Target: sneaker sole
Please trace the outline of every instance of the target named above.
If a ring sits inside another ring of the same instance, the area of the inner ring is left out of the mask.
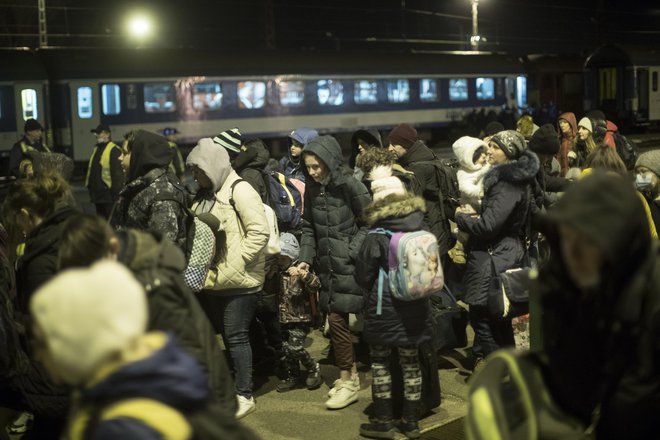
[[[352,397],[351,397],[349,401],[340,406],[335,405],[334,403],[332,406],[327,403],[326,402],[326,407],[327,409],[336,410],[345,408],[354,403],[358,401],[358,396],[356,395]]]
[[[241,419],[250,414],[256,411],[256,406],[253,406],[241,415],[239,415],[237,414],[235,418],[237,420]]]

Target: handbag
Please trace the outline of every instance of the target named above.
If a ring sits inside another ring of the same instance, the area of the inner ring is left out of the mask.
[[[438,352],[467,346],[467,334],[466,330],[468,322],[468,314],[467,310],[460,306],[449,288],[445,285],[441,291],[430,295],[431,311],[433,326],[433,343]]]

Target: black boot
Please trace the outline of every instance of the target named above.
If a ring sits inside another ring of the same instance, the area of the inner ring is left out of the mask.
[[[299,383],[300,370],[297,361],[292,361],[287,359],[285,362],[287,373],[286,378],[279,383],[276,388],[277,392],[286,392],[294,389],[298,387]]]
[[[418,424],[420,407],[419,401],[414,401],[404,400],[402,411],[402,418],[399,427],[400,431],[410,439],[418,439],[421,435]]]
[[[373,398],[373,415],[369,417],[370,423],[360,425],[360,435],[370,438],[395,439],[398,432],[392,420],[392,403],[391,399],[387,399]]]

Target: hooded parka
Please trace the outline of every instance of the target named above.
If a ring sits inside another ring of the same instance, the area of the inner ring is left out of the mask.
[[[577,133],[577,121],[574,113],[570,112],[566,112],[561,114],[558,119],[557,128],[560,139],[560,148],[559,152],[556,156],[560,164],[561,170],[561,176],[564,177],[569,168],[568,156],[569,152],[574,151]],[[569,133],[564,133],[561,129],[558,121],[565,120],[570,125],[570,129]]]

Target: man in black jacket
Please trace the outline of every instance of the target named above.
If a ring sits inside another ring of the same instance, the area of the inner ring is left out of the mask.
[[[444,256],[453,245],[453,240],[450,233],[449,219],[454,215],[443,206],[444,200],[440,201],[439,195],[440,191],[436,168],[431,162],[437,159],[435,155],[422,141],[417,138],[417,133],[415,129],[406,124],[400,124],[389,133],[389,150],[397,155],[399,164],[406,169],[414,173],[417,179],[427,206],[427,211],[425,215],[425,222],[438,240],[441,256]]]
[[[22,139],[13,145],[10,154],[10,175],[17,177],[24,177],[27,171],[21,166],[30,160],[27,153],[31,151],[47,152],[51,151],[46,144],[42,142],[43,134],[43,128],[37,120],[33,119],[29,119],[25,122],[24,129],[25,134]]]

